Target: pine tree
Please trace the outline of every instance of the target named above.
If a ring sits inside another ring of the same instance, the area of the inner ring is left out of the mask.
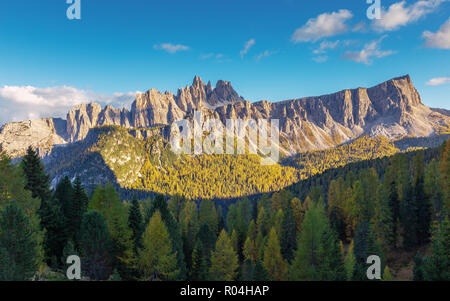
[[[203,244],[202,244],[199,239],[195,245],[192,255],[192,265],[190,270],[189,279],[192,281],[204,281],[208,280],[208,265],[207,260],[204,254],[203,247],[202,249]]]
[[[46,174],[45,169],[36,151],[30,146],[27,150],[26,154],[23,158],[21,164],[26,180],[26,184],[25,188],[32,192],[32,198],[39,198],[42,202],[49,199],[51,196],[49,176]]]
[[[356,264],[356,259],[354,253],[354,241],[352,241],[349,247],[348,251],[344,260],[344,266],[346,278],[347,281],[351,281],[353,280]]]
[[[22,209],[30,220],[31,226],[34,229],[33,234],[33,240],[37,241],[39,246],[38,248],[39,256],[36,260],[42,264],[44,256],[44,249],[42,248],[44,237],[44,232],[41,225],[41,221],[39,217],[39,209],[41,205],[41,202],[39,198],[33,198],[31,191],[26,189],[26,180],[23,169],[17,164],[12,164],[11,159],[5,155],[5,153],[0,151],[0,212],[14,201],[17,206]]]
[[[161,195],[157,195],[153,201],[151,202],[151,206],[146,210],[145,215],[145,225],[147,225],[150,219],[156,211],[159,211],[162,219],[169,233],[172,243],[173,252],[177,255],[177,266],[179,271],[177,280],[182,280],[186,278],[187,273],[186,268],[186,264],[184,256],[183,247],[183,243],[181,235],[179,226],[168,208],[167,200]]]
[[[88,204],[88,197],[86,192],[84,188],[81,183],[81,180],[78,176],[75,180],[73,187],[73,192],[72,207],[71,205],[73,211],[71,215],[71,219],[69,225],[71,226],[69,232],[73,233],[72,238],[77,248],[79,244],[79,234],[83,215],[87,212]]]
[[[198,215],[198,208],[196,203],[192,201],[186,201],[184,206],[180,213],[180,218],[179,224],[182,236],[183,244],[183,251],[185,255],[185,259],[186,263],[189,268],[192,266],[192,254],[195,244],[197,240],[196,238],[199,230]],[[215,238],[214,241],[215,244]]]
[[[391,275],[389,267],[388,268],[387,264],[383,272],[382,279],[384,281],[392,281],[393,279],[392,275]]]
[[[442,148],[441,171],[441,181],[442,189],[444,196],[444,209],[445,213],[449,218],[450,216],[450,184],[449,186],[450,180],[450,141],[447,140],[443,145]]]
[[[37,270],[39,265],[39,244],[33,232],[39,230],[34,228],[28,216],[24,213],[22,209],[18,207],[15,201],[12,201],[5,209],[0,212],[0,280],[7,280],[12,281],[23,280],[30,280]]]
[[[382,270],[384,270],[383,259],[383,253],[382,255],[379,245],[376,243],[370,224],[364,220],[357,228],[354,240],[354,247],[353,251],[355,256],[356,263],[354,272],[353,279],[358,281],[367,280],[367,274],[366,276],[367,266],[367,258],[371,255],[376,255],[380,257],[382,264]]]
[[[70,179],[66,176],[57,184],[54,195],[54,198],[59,201],[63,214],[66,220],[65,222],[67,227],[67,230],[69,237],[73,237],[73,228],[71,225],[76,213],[74,202],[74,190]]]
[[[242,266],[242,271],[240,279],[242,281],[255,281],[255,268],[254,264],[251,260],[247,259],[248,260],[245,260]]]
[[[132,231],[128,226],[128,219],[126,209],[114,187],[110,184],[106,184],[104,187],[99,186],[94,193],[91,201],[89,204],[90,209],[96,210],[100,212],[104,218],[108,228],[111,237],[112,247],[112,253],[114,258],[113,263],[114,267],[118,269],[118,271],[123,279],[128,279],[131,277],[131,273],[130,269],[133,262],[133,248]]]
[[[285,209],[282,222],[280,237],[280,243],[281,251],[283,258],[289,262],[293,259],[294,255],[297,245],[297,238],[296,227],[294,219],[293,210],[289,201]]]
[[[450,223],[448,218],[440,223],[438,227],[433,234],[433,237],[431,245],[431,252],[433,254],[427,257],[424,262],[424,280],[431,281],[450,281]]]
[[[239,240],[238,235],[236,230],[233,230],[230,240],[233,248],[235,252],[239,255],[239,250],[240,252],[239,245]]]
[[[259,209],[256,223],[258,231],[263,237],[267,235],[270,229],[269,226],[269,221],[270,217],[268,213],[264,207],[262,205]]]
[[[133,233],[132,237],[134,244],[134,251],[136,255],[138,253],[138,249],[142,247],[143,220],[138,200],[137,200],[136,196],[133,196],[132,204],[131,205],[129,209],[128,220],[128,225],[131,229]]]
[[[253,263],[255,263],[257,261],[258,257],[258,251],[254,240],[252,240],[250,236],[248,236],[244,244],[243,251],[244,258],[245,260],[249,260]]]
[[[393,243],[393,247],[396,248],[397,246],[397,238],[399,235],[400,230],[398,226],[400,218],[400,204],[398,192],[397,181],[397,177],[394,166],[390,166],[386,169],[384,186],[386,187],[388,195],[388,202],[392,216],[393,226],[392,231],[394,240]],[[391,161],[395,159],[391,159]]]
[[[114,271],[109,280],[110,281],[120,281],[122,280],[119,273],[118,273],[117,269],[114,269]]]
[[[392,219],[391,208],[389,205],[389,197],[388,192],[383,184],[378,186],[375,206],[374,213],[372,220],[374,226],[374,230],[375,238],[382,248],[385,253],[394,247],[394,234],[393,232],[394,224]]]
[[[445,218],[444,209],[444,197],[441,184],[440,162],[433,159],[426,167],[424,183],[426,197],[429,199],[432,205],[432,220],[437,220],[442,221],[443,218]]]
[[[343,260],[339,241],[336,233],[333,229],[328,227],[322,234],[320,240],[320,245],[318,251],[318,279],[322,281],[340,281],[345,280],[345,273]]]
[[[297,198],[293,198],[291,201],[292,210],[293,212],[296,230],[297,236],[301,231],[301,225],[303,221],[304,213],[303,207],[301,202],[300,199]]]
[[[414,259],[413,280],[416,281],[423,281],[424,279],[423,263],[423,259],[420,252],[417,252],[417,253]]]
[[[95,210],[93,210],[84,214],[82,220],[80,238],[81,253],[83,258],[82,263],[82,267],[87,276],[93,280],[104,280],[108,279],[112,272],[111,240],[106,223],[101,213]]]
[[[296,280],[317,280],[320,278],[318,272],[319,261],[318,254],[321,243],[321,238],[323,234],[329,227],[323,206],[319,204],[312,204],[310,208],[306,212],[302,227],[302,231],[299,237],[297,250],[295,254],[295,258],[292,264],[293,273],[292,277]]]
[[[254,280],[257,281],[267,281],[269,280],[269,276],[267,271],[263,263],[259,261],[257,261],[255,265],[254,272]]]
[[[210,200],[204,200],[200,202],[199,213],[199,223],[202,224],[206,223],[210,229],[213,234],[217,235],[218,231],[218,219],[216,209],[214,203]]]
[[[74,244],[70,241],[69,240],[63,250],[63,255],[61,259],[61,262],[64,264],[66,264],[66,261],[68,257],[74,255],[78,255],[78,253],[75,249]]]
[[[66,228],[66,221],[59,203],[56,199],[52,198],[49,200],[45,200],[40,212],[41,218],[41,223],[45,229],[44,243],[45,259],[50,266],[56,268],[63,264],[59,260],[62,258],[63,250],[67,243],[68,239]]]
[[[432,214],[431,209],[431,204],[429,200],[425,195],[424,182],[424,168],[423,164],[424,159],[423,152],[418,152],[414,159],[414,194],[417,211],[417,242],[420,246],[428,242],[430,237],[431,217]]]
[[[287,274],[288,274],[286,262],[282,259],[281,250],[278,237],[275,229],[273,227],[269,234],[266,245],[264,251],[264,260],[263,264],[268,274],[269,279],[272,281],[280,281],[287,280]]]
[[[143,235],[143,248],[140,250],[138,262],[139,268],[145,280],[172,280],[177,279],[179,272],[177,265],[176,254],[173,250],[172,246],[172,242],[167,228],[162,220],[160,212],[156,211],[153,215]]]
[[[415,199],[413,186],[409,180],[404,187],[403,198],[402,198],[400,211],[401,215],[400,217],[403,230],[403,244],[405,249],[409,250],[416,246],[418,242],[417,235],[418,231],[417,208],[416,200]]]
[[[32,197],[32,192],[26,189],[26,180],[24,177],[22,169],[11,163],[11,159],[2,152],[0,152],[0,209],[2,209],[8,205],[12,199],[20,201],[17,205],[21,208],[28,214],[37,211],[40,206],[40,200]]]
[[[197,239],[201,242],[202,246],[203,253],[207,261],[208,262],[209,262],[211,254],[211,253],[214,249],[215,248],[216,238],[215,234],[211,231],[209,226],[205,223],[200,226],[199,234],[198,232]]]
[[[234,281],[237,275],[238,263],[238,257],[232,246],[231,240],[229,238],[225,230],[222,230],[216,243],[215,249],[211,255],[211,260],[210,275],[212,280],[219,281]]]

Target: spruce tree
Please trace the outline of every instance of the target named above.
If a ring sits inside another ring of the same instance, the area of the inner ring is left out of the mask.
[[[189,275],[189,280],[194,281],[204,281],[208,280],[208,265],[206,257],[204,254],[203,245],[200,240],[197,240],[197,241],[193,250],[192,255],[192,263]]]
[[[312,204],[310,208],[306,211],[304,220],[302,226],[302,231],[299,237],[297,250],[295,254],[295,258],[292,264],[293,280],[319,280],[320,277],[318,273],[319,257],[319,250],[321,242],[321,238],[323,234],[329,227],[323,206],[319,204]]]
[[[320,245],[317,253],[318,261],[318,280],[325,281],[341,281],[345,280],[345,271],[344,266],[339,240],[335,231],[331,228],[327,227],[322,234],[320,240]]]
[[[450,162],[450,141],[448,140],[443,144],[442,149],[441,170],[441,182],[443,194],[444,202],[444,207],[445,215],[450,218]]]
[[[417,212],[417,242],[420,246],[428,242],[430,237],[431,219],[432,212],[431,211],[431,204],[429,200],[425,195],[424,180],[424,159],[423,152],[418,152],[414,159],[414,195],[416,204]]]
[[[104,280],[108,279],[112,272],[111,236],[110,237],[106,223],[101,213],[95,210],[93,210],[84,214],[82,220],[80,238],[80,242],[82,257],[82,268],[88,277],[93,280]]]
[[[354,253],[354,241],[352,241],[348,249],[348,251],[344,260],[345,278],[348,281],[352,281],[354,276],[356,265],[356,259]]]
[[[30,146],[27,150],[26,154],[23,158],[21,164],[26,180],[26,184],[25,188],[32,192],[32,198],[39,198],[42,202],[49,199],[51,196],[49,176],[46,174],[45,169],[36,151]]]
[[[73,212],[70,214],[72,218],[69,223],[70,227],[69,232],[73,233],[72,238],[75,244],[76,249],[79,244],[79,234],[83,215],[87,212],[88,206],[88,197],[86,192],[84,188],[81,183],[81,180],[78,176],[75,180],[73,187],[73,191],[72,208]]]
[[[363,221],[357,228],[354,240],[354,247],[353,251],[355,256],[355,268],[353,276],[353,280],[361,281],[364,280],[368,280],[366,272],[367,270],[367,258],[372,255],[376,255],[380,257],[382,264],[382,270],[384,270],[383,255],[379,246],[376,242],[373,233],[371,226],[367,221]]]
[[[289,201],[284,212],[281,230],[280,237],[280,243],[281,251],[283,258],[289,262],[293,259],[294,255],[297,245],[297,238],[296,227],[293,214],[292,207]]]
[[[416,256],[414,258],[413,281],[423,281],[424,279],[424,273],[423,268],[424,270],[423,263],[423,259],[420,252],[417,252]]]
[[[247,259],[248,260],[245,260],[242,266],[242,271],[240,279],[242,281],[255,281],[255,268],[254,264],[251,260]]]
[[[132,236],[134,244],[134,251],[136,255],[138,250],[142,245],[143,221],[143,220],[138,200],[137,200],[136,196],[133,196],[132,204],[131,205],[129,209],[128,220],[128,224],[129,226],[132,230],[133,234]]]
[[[205,223],[200,226],[200,229],[198,233],[197,238],[202,244],[202,247],[203,253],[207,261],[209,262],[211,254],[211,253],[214,249],[215,248],[216,238],[215,234],[211,231],[209,226]]]
[[[448,218],[441,222],[436,230],[434,231],[431,246],[431,255],[426,258],[424,262],[424,280],[431,281],[450,281],[450,223]]]
[[[66,176],[57,184],[54,195],[54,198],[59,201],[63,214],[66,220],[67,229],[69,237],[73,237],[73,229],[72,222],[75,218],[76,212],[74,204],[74,190],[70,179]]]
[[[45,229],[44,243],[45,259],[50,266],[56,268],[61,265],[60,259],[62,258],[63,250],[67,243],[68,239],[66,228],[66,220],[65,218],[59,202],[54,198],[44,201],[40,211],[41,219],[41,223]]]
[[[411,181],[407,181],[404,188],[403,197],[401,203],[401,222],[403,230],[403,244],[406,250],[410,250],[415,247],[418,243],[417,232],[418,234],[418,223],[417,206],[416,199],[414,195],[414,188]]]
[[[210,231],[217,235],[218,231],[218,218],[216,209],[214,203],[210,200],[204,200],[200,202],[199,213],[199,223],[201,224],[206,223],[210,229]]]
[[[34,228],[28,216],[24,213],[22,209],[18,207],[15,201],[11,201],[9,205],[0,212],[0,280],[7,280],[12,281],[23,280],[30,280],[37,270],[39,265],[39,244],[33,232],[40,230]]]
[[[385,253],[389,250],[394,247],[394,233],[393,231],[394,225],[392,217],[391,208],[389,205],[389,195],[383,183],[378,186],[374,214],[372,219],[375,237]]]
[[[131,268],[133,261],[133,249],[132,230],[129,228],[126,208],[120,199],[120,195],[116,191],[114,187],[110,184],[107,184],[103,187],[99,186],[94,193],[91,201],[89,205],[90,209],[98,210],[104,218],[110,234],[112,242],[112,253],[114,258],[113,263],[114,267],[117,268],[123,279],[129,279],[131,276]]]

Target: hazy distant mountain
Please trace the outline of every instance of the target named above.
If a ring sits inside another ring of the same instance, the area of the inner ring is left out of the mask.
[[[290,155],[309,150],[329,148],[347,142],[363,135],[377,136],[381,135],[391,138],[410,136],[425,137],[447,131],[450,126],[450,118],[445,110],[431,109],[423,104],[420,96],[408,75],[392,79],[374,87],[345,90],[332,94],[315,97],[309,97],[273,103],[266,101],[252,103],[239,96],[228,81],[218,81],[214,89],[209,81],[206,85],[198,76],[194,78],[192,85],[178,90],[176,95],[169,92],[161,93],[154,89],[138,95],[132,105],[131,110],[114,108],[110,106],[103,108],[98,104],[94,103],[79,105],[73,108],[67,115],[67,120],[51,118],[32,121],[17,122],[5,124],[0,131],[0,148],[13,157],[19,157],[23,155],[27,147],[31,145],[38,148],[42,156],[48,155],[54,146],[83,140],[91,128],[104,125],[117,125],[127,128],[150,128],[155,126],[168,125],[177,120],[190,118],[194,110],[200,110],[208,116],[224,121],[229,118],[252,119],[280,119],[280,141],[282,154]]]

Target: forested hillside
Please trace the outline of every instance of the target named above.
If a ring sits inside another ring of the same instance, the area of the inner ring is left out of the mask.
[[[328,170],[355,162],[390,156],[400,151],[393,142],[384,137],[372,138],[364,136],[350,143],[326,150],[306,152],[283,160],[278,164],[270,166],[262,166],[258,155],[201,155],[197,156],[175,155],[171,150],[170,144],[166,141],[158,130],[153,130],[144,137],[140,132],[146,129],[127,129],[117,126],[105,126],[91,129],[85,140],[54,149],[51,155],[44,160],[45,165],[51,176],[53,188],[65,175],[72,179],[79,177],[86,188],[90,191],[100,184],[111,182],[123,191],[138,190],[140,195],[152,195],[160,193],[168,196],[178,194],[192,200],[199,199],[225,199],[256,195],[280,190],[297,182]],[[124,197],[131,198],[128,192]]]
[[[66,256],[77,254],[82,258],[83,278],[94,280],[332,280],[364,280],[367,256],[377,254],[382,260],[383,280],[404,279],[400,272],[415,256],[413,271],[405,278],[411,280],[449,280],[450,229],[449,216],[450,142],[438,148],[397,154],[392,157],[365,161],[330,170],[253,201],[243,198],[226,208],[207,199],[198,202],[179,196],[166,197],[159,195],[152,199],[123,201],[113,185],[99,185],[91,195],[87,194],[79,178],[72,183],[68,177],[61,179],[54,190],[50,189],[49,178],[35,151],[31,147],[20,165],[13,165],[8,157],[1,155],[0,164],[0,280],[63,279]]]

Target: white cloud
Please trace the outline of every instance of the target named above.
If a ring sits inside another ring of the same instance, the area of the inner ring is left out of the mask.
[[[163,43],[165,44],[154,45],[154,49],[161,50],[163,50],[171,54],[173,54],[182,51],[186,51],[190,49],[190,47],[181,44]]]
[[[328,56],[317,56],[319,57],[314,57],[313,60],[318,63],[324,63],[328,60]]]
[[[319,54],[324,53],[329,49],[335,49],[338,45],[341,42],[338,40],[334,42],[325,41],[321,42],[320,47],[312,52],[315,54]]]
[[[213,57],[214,57],[214,53],[210,53],[202,55],[199,57],[204,60],[209,59]]]
[[[221,59],[225,56],[222,54],[209,53],[202,55],[199,57],[203,60],[207,60],[213,58],[217,59]]]
[[[295,43],[306,42],[315,42],[323,38],[334,36],[348,31],[348,27],[346,21],[352,18],[353,14],[348,10],[342,9],[337,12],[328,13],[324,13],[318,16],[307,21],[305,25],[297,29],[294,33],[291,40]]]
[[[272,51],[267,50],[263,52],[256,56],[257,61],[259,61],[263,58],[268,57],[276,53],[273,51]]]
[[[416,21],[430,13],[431,13],[440,6],[440,4],[450,0],[420,0],[411,5],[407,5],[406,1],[397,2],[389,6],[387,10],[382,10],[381,19],[375,20],[373,24],[375,28],[379,31],[392,31]]]
[[[343,56],[344,59],[352,60],[359,63],[363,63],[369,66],[372,62],[372,58],[380,58],[388,56],[394,54],[395,52],[390,50],[384,51],[380,49],[380,45],[382,41],[387,36],[384,36],[379,39],[365,44],[364,48],[360,51],[355,52],[351,51],[347,51]]]
[[[352,28],[352,32],[367,32],[367,26],[365,22],[363,21],[357,24]]]
[[[422,36],[426,41],[425,45],[428,47],[433,48],[450,49],[450,18],[449,18],[446,23],[444,23],[436,33],[434,33],[429,31],[425,31]]]
[[[426,85],[431,86],[438,86],[446,84],[450,84],[450,77],[442,77],[438,78],[434,78],[429,80],[426,84]]]
[[[67,113],[73,106],[83,103],[96,102],[104,106],[109,104],[117,108],[128,107],[135,97],[138,92],[119,93],[115,93],[111,95],[101,94],[86,90],[80,90],[72,87],[62,86],[58,87],[40,88],[29,86],[5,86],[0,89],[0,125],[6,122],[17,121],[50,117],[56,117],[65,118]]]
[[[240,55],[242,59],[248,52],[252,46],[256,43],[255,39],[251,39],[245,43],[244,48],[244,49],[240,51]]]

